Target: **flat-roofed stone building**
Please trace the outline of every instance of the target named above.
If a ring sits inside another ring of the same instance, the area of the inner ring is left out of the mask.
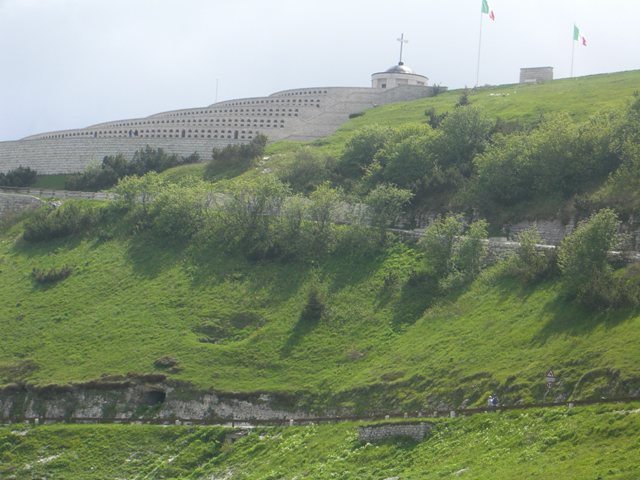
[[[541,83],[553,80],[553,67],[545,66],[547,67],[536,67],[520,68],[520,83]]]

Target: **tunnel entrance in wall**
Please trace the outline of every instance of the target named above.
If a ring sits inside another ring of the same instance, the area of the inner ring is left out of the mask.
[[[184,129],[183,129],[181,133],[181,137],[184,138],[185,138],[185,133],[186,133]]]
[[[236,131],[234,131],[234,139],[237,140],[239,135],[239,133],[236,129]]]

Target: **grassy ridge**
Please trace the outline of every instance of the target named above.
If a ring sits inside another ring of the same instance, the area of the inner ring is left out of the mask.
[[[640,446],[640,414],[636,405],[606,405],[597,407],[561,408],[529,411],[525,413],[484,414],[465,418],[432,420],[435,429],[421,444],[400,438],[373,445],[357,442],[357,423],[300,427],[260,428],[232,444],[221,444],[223,429],[216,427],[174,427],[107,425],[57,425],[34,427],[14,426],[0,427],[0,474],[10,478],[63,477],[67,479],[155,478],[312,479],[338,478],[379,479],[397,476],[404,479],[433,479],[460,476],[479,479],[544,478],[580,479],[590,478],[623,479],[638,478],[640,470],[635,454]]]
[[[640,71],[623,72],[588,76],[570,79],[557,80],[537,85],[526,85],[518,84],[487,87],[468,91],[469,99],[473,105],[478,107],[490,118],[498,118],[506,122],[517,121],[524,125],[531,125],[538,121],[542,115],[553,113],[566,112],[578,120],[583,120],[600,111],[607,111],[625,106],[633,94],[639,90]],[[449,111],[454,108],[463,90],[452,90],[433,97],[407,102],[400,102],[368,110],[363,115],[349,121],[331,136],[315,143],[332,152],[338,154],[344,143],[354,131],[367,125],[377,124],[391,126],[397,126],[409,123],[426,123],[425,111],[431,109],[438,113]]]

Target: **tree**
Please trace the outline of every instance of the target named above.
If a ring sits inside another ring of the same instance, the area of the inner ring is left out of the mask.
[[[306,244],[304,236],[304,224],[308,203],[305,198],[299,195],[295,195],[286,199],[282,209],[282,213],[279,219],[278,230],[278,242],[285,256],[296,257],[303,255],[306,250]]]
[[[550,257],[544,252],[539,250],[538,245],[543,242],[537,228],[533,226],[528,229],[521,231],[517,236],[518,245],[515,252],[515,262],[516,274],[521,277],[524,281],[531,281],[537,279],[546,272],[550,265]]]
[[[341,198],[341,192],[332,188],[328,183],[322,183],[310,196],[310,203],[308,207],[308,214],[311,221],[310,230],[311,236],[310,240],[311,250],[316,254],[321,255],[329,251],[334,241],[334,224],[336,216],[336,211]]]
[[[229,170],[236,171],[245,171],[255,159],[262,156],[267,143],[267,137],[262,134],[258,134],[248,143],[244,144],[232,144],[220,149],[215,147],[212,151],[212,159],[206,166],[204,172],[205,179],[213,179],[218,175]]]
[[[373,160],[376,154],[393,135],[393,129],[377,125],[371,125],[363,128],[357,131],[347,142],[340,161],[337,167],[337,172],[341,175],[348,178],[356,178],[362,175],[363,171]]]
[[[468,226],[466,233],[463,219],[460,214],[437,218],[427,229],[421,243],[428,269],[439,281],[441,286],[447,287],[473,279],[480,271],[483,262],[487,254],[486,240],[487,236],[487,221],[479,220]]]
[[[386,228],[392,225],[401,212],[403,208],[411,199],[413,195],[410,191],[399,188],[393,185],[385,184],[380,184],[365,197],[365,203],[369,209],[371,225],[378,230],[379,236],[380,244],[384,244],[386,237]]]
[[[475,155],[484,151],[492,128],[492,123],[482,111],[475,107],[467,106],[468,107],[454,109],[442,123],[439,129],[441,133],[438,146],[438,154],[441,162],[445,169],[450,169],[466,177],[470,176],[472,172],[472,161]]]
[[[420,244],[424,252],[427,265],[432,274],[439,278],[443,278],[453,271],[453,266],[452,262],[457,239],[464,232],[464,223],[461,215],[450,215],[445,217],[440,217],[430,224],[426,230]]]
[[[479,220],[470,224],[465,235],[461,237],[457,243],[452,262],[456,273],[461,276],[462,281],[468,281],[476,277],[479,273],[488,251],[488,247],[486,241],[488,234],[488,223],[484,220]]]
[[[228,240],[240,247],[243,252],[252,257],[261,257],[267,254],[273,248],[275,236],[272,231],[275,220],[280,213],[286,197],[291,193],[289,188],[272,175],[265,175],[253,181],[241,181],[234,184],[228,193],[230,197],[222,209],[223,231]]]
[[[290,155],[287,162],[280,168],[277,174],[281,181],[289,184],[294,191],[303,193],[307,193],[311,192],[321,184],[329,179],[335,164],[335,160],[331,157],[316,151],[308,147],[305,147]]]
[[[610,290],[612,283],[612,269],[608,261],[608,252],[613,249],[616,243],[619,221],[615,212],[609,209],[603,209],[596,213],[587,221],[578,226],[574,232],[563,240],[558,249],[558,265],[562,273],[565,291],[569,296],[589,305],[606,304],[611,297]]]
[[[141,177],[134,176],[126,177],[119,182],[115,189],[120,205],[127,209],[139,212],[142,217],[147,217],[152,200],[160,191],[165,181],[155,172],[151,172]]]
[[[37,171],[27,167],[18,166],[16,169],[10,170],[6,173],[0,173],[0,186],[19,187],[27,187],[35,183],[37,176]]]
[[[437,136],[431,128],[423,128],[419,134],[408,137],[382,150],[375,158],[380,161],[382,167],[381,176],[384,182],[394,184],[400,187],[409,189],[414,193],[418,191],[428,182],[430,177],[436,176],[434,172],[437,168],[437,160],[434,153],[434,143]]]
[[[210,205],[208,187],[201,181],[189,186],[170,183],[164,186],[153,199],[150,212],[155,230],[169,239],[188,240],[198,232],[203,226],[207,217],[207,211]]]

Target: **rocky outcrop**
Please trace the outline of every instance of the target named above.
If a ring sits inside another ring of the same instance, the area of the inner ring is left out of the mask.
[[[0,418],[15,420],[24,419],[61,420],[68,419],[92,421],[144,418],[172,421],[177,419],[207,421],[253,421],[295,418],[302,419],[309,417],[308,412],[298,411],[289,399],[282,395],[254,393],[245,395],[194,390],[188,386],[168,381],[161,375],[147,375],[113,379],[106,378],[98,381],[69,385],[55,385],[38,387],[20,384],[9,385],[0,391]]]

